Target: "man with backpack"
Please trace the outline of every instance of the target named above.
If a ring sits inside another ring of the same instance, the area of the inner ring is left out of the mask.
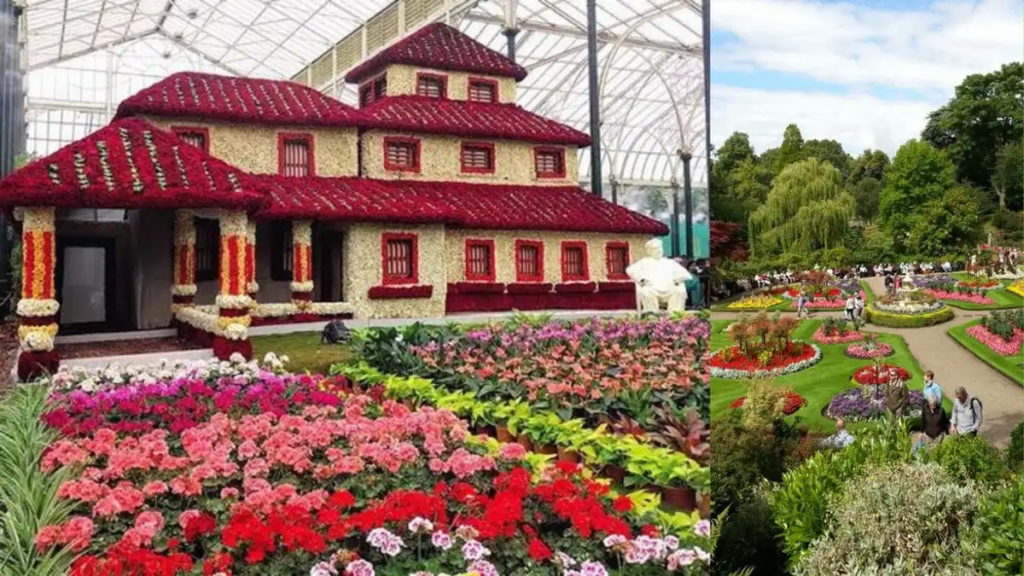
[[[977,436],[983,417],[981,401],[973,396],[969,396],[963,386],[957,388],[953,408],[950,429],[950,434],[957,434]]]

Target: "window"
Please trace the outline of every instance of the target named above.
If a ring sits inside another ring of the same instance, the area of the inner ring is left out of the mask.
[[[417,95],[435,98],[446,98],[446,87],[447,81],[445,76],[441,75],[417,73]]]
[[[207,128],[193,127],[175,126],[170,129],[183,141],[208,153],[209,151],[209,133]]]
[[[520,240],[515,241],[516,261],[516,282],[542,282],[544,277],[543,246],[543,241]]]
[[[494,173],[495,169],[494,158],[494,145],[490,143],[471,143],[463,142],[461,148],[461,171],[464,173]]]
[[[299,177],[310,176],[314,174],[314,160],[313,137],[308,134],[302,134],[280,133],[279,138],[279,174],[288,177]]]
[[[195,255],[195,277],[197,282],[210,281],[217,279],[219,271],[220,249],[220,235],[219,222],[215,220],[196,218],[195,223],[196,234]]]
[[[534,149],[535,161],[535,170],[537,178],[564,178],[566,175],[565,162],[565,153],[564,149],[558,148],[545,148],[539,147]]]
[[[606,255],[607,277],[610,279],[616,279],[618,280],[627,279],[626,270],[629,264],[629,244],[624,242],[609,242],[606,247]]]
[[[498,83],[493,80],[474,78],[470,78],[468,82],[467,99],[473,102],[493,103],[497,101],[498,89]]]
[[[561,264],[562,266],[562,278],[563,282],[572,281],[583,281],[587,280],[589,276],[587,256],[587,246],[585,242],[577,241],[566,241],[561,244],[562,252]]]
[[[465,275],[467,280],[474,281],[484,281],[493,282],[495,278],[494,257],[495,245],[493,240],[466,240],[465,249]]]
[[[416,284],[418,280],[418,237],[414,234],[384,233],[382,237],[383,284]]]
[[[360,100],[360,106],[364,107],[384,97],[387,93],[387,84],[386,73],[381,75],[361,85],[359,90]]]
[[[419,172],[420,168],[420,141],[417,139],[386,137],[384,141],[385,154],[384,161],[385,170],[394,171]]]
[[[293,248],[292,225],[290,221],[274,221],[271,225],[271,279],[275,281],[290,281],[293,277]]]

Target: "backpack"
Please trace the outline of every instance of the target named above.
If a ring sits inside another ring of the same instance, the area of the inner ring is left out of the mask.
[[[321,343],[326,342],[330,344],[334,344],[347,342],[350,337],[350,331],[343,321],[339,320],[332,320],[326,324],[321,333]]]
[[[977,421],[977,412],[975,408],[975,403],[978,403],[979,408],[983,408],[982,402],[976,397],[972,397],[969,403],[969,407],[972,413],[972,416],[975,421]]]

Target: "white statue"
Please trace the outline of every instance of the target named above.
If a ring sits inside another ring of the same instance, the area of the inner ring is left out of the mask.
[[[641,312],[659,312],[661,302],[667,302],[668,313],[685,310],[687,295],[686,283],[692,279],[692,275],[678,262],[664,257],[661,239],[652,239],[645,244],[646,256],[628,267],[625,272],[637,285],[637,295]]]

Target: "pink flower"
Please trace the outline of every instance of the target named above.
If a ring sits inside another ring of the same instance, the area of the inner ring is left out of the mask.
[[[168,486],[162,481],[156,480],[158,481],[151,481],[144,486],[142,491],[145,496],[150,497],[166,493],[168,490]]]
[[[973,338],[984,344],[1001,356],[1014,356],[1019,353],[1024,342],[1024,331],[1017,328],[1014,329],[1013,336],[1009,342],[1005,341],[999,336],[990,332],[984,327],[980,325],[976,325],[968,328],[966,333]]]
[[[61,541],[71,547],[73,551],[78,552],[83,550],[88,547],[95,528],[92,520],[86,517],[80,516],[75,516],[63,525],[61,537]]]
[[[195,509],[189,509],[184,511],[179,515],[178,520],[178,525],[184,530],[189,523],[200,516],[201,512]]]
[[[156,535],[164,526],[164,519],[162,514],[158,511],[151,510],[140,513],[135,522],[135,528],[145,534],[150,538]]]
[[[62,530],[61,526],[55,525],[51,525],[43,528],[36,534],[35,544],[38,551],[42,552],[60,542],[62,537]]]
[[[506,443],[501,446],[499,453],[499,458],[506,460],[520,460],[526,457],[527,452],[521,444],[517,443]]]
[[[220,496],[222,500],[227,500],[234,499],[238,498],[239,494],[239,490],[235,488],[231,487],[226,487],[221,490]]]

